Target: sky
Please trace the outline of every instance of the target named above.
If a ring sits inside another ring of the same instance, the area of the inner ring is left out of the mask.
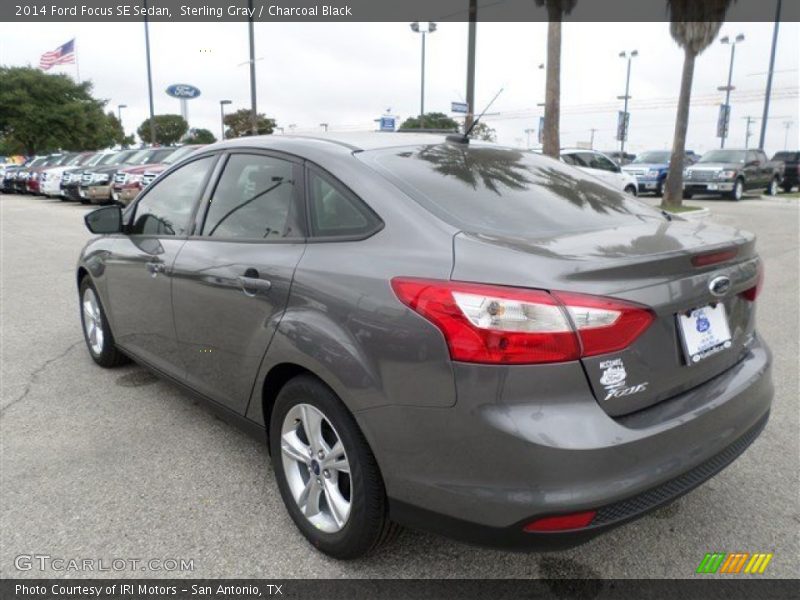
[[[258,110],[275,119],[286,132],[309,133],[322,131],[320,123],[328,123],[331,131],[370,130],[388,108],[401,119],[418,114],[420,105],[420,37],[405,23],[255,23]],[[626,150],[670,149],[684,53],[670,37],[668,23],[564,23],[562,32],[561,139],[563,147],[589,142],[594,127],[594,147],[603,150],[616,149],[616,121],[625,87],[626,61],[618,56],[622,50],[639,50],[633,61],[630,86],[630,130]],[[220,99],[232,100],[226,111],[250,107],[247,23],[150,23],[155,113],[179,113],[179,102],[165,95],[168,84],[189,83],[201,89],[201,96],[189,102],[189,126],[207,128],[220,137]],[[122,116],[127,132],[132,133],[148,115],[147,87],[143,23],[0,23],[0,64],[8,66],[37,66],[40,54],[76,37],[80,79],[93,81],[95,96],[108,100],[109,110],[126,103]],[[503,91],[483,120],[496,131],[499,143],[517,146],[535,144],[538,119],[544,99],[544,71],[537,67],[546,61],[546,23],[479,23],[477,37],[476,108],[479,112],[502,87]],[[745,146],[746,116],[755,116],[749,146],[758,145],[773,23],[725,23],[720,35],[744,33],[746,39],[736,46],[729,147]],[[798,146],[798,88],[800,53],[800,23],[780,24],[771,107],[765,147],[768,153]],[[450,102],[465,100],[467,23],[439,23],[437,31],[427,37],[425,111],[450,112]],[[717,110],[725,95],[716,88],[726,83],[731,48],[716,41],[696,60],[687,147],[701,153],[719,145],[716,130]],[[76,65],[64,65],[50,70],[77,77]]]

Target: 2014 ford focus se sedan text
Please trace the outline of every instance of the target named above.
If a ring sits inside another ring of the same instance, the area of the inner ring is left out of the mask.
[[[98,235],[82,251],[77,272],[83,330],[91,357],[106,368],[130,357],[178,383],[268,440],[276,481],[291,517],[314,546],[339,559],[360,556],[392,538],[400,525],[423,528],[468,541],[511,548],[554,548],[575,545],[677,498],[729,465],[759,435],[768,418],[772,394],[769,351],[756,332],[753,316],[763,272],[752,233],[669,216],[559,161],[514,149],[426,134],[379,133],[319,138],[284,136],[239,139],[205,147],[164,172],[128,208],[104,207],[86,215],[87,227]]]

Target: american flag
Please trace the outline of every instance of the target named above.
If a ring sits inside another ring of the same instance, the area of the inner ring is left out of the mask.
[[[55,49],[54,51],[45,52],[40,59],[39,68],[43,70],[48,70],[55,65],[75,63],[75,40],[73,39]]]

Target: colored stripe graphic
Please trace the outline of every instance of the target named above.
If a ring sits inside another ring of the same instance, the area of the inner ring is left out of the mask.
[[[697,574],[738,574],[742,573],[749,574],[763,574],[772,558],[773,553],[756,553],[752,554],[744,552],[728,553],[715,552],[706,554],[696,570]]]

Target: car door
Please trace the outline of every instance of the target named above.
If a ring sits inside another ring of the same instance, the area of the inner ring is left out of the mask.
[[[226,158],[217,182],[198,214],[197,234],[188,239],[175,260],[173,298],[178,349],[186,370],[186,381],[199,392],[241,414],[245,412],[257,372],[287,302],[294,273],[305,247],[302,164],[278,153],[232,152]]]
[[[753,150],[748,150],[746,153],[744,170],[746,183],[745,185],[747,189],[752,189],[760,187],[765,183],[763,180],[763,172],[762,165],[759,164],[757,152]]]
[[[182,363],[178,358],[172,309],[171,272],[174,260],[193,226],[195,209],[212,170],[216,156],[206,156],[182,166],[161,180],[144,194],[127,215],[127,234],[116,239],[110,255],[106,259],[107,292],[116,342],[125,350],[171,376],[180,377],[184,371]]]

